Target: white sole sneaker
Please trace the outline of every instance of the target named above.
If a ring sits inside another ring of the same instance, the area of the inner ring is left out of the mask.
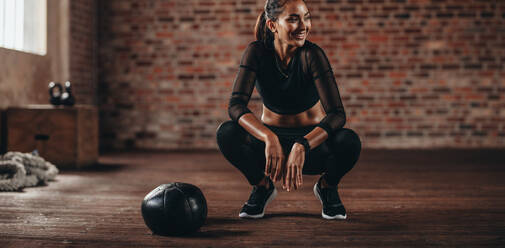
[[[276,196],[277,195],[277,191],[275,187],[272,193],[265,203],[265,205],[263,209],[262,213],[254,215],[250,215],[245,212],[241,212],[239,215],[240,218],[255,218],[253,219],[261,218],[263,217],[267,206],[269,202],[273,200]]]
[[[330,219],[328,220],[335,219],[342,219],[340,220],[346,219],[347,215],[346,214],[344,215],[338,214],[334,216],[329,216],[325,214],[324,213],[323,209],[321,213],[324,219]],[[323,204],[322,200],[317,190],[317,181],[313,189],[315,196],[320,200],[321,204],[322,206]]]

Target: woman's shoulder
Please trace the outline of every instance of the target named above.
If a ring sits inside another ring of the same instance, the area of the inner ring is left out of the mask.
[[[250,63],[258,64],[263,58],[266,55],[267,51],[262,41],[257,40],[255,41],[249,42],[245,49],[244,50],[243,55],[242,55],[244,59]]]
[[[324,51],[320,46],[313,42],[308,40],[307,39],[302,47],[302,48],[310,54],[319,53],[324,53]]]
[[[328,63],[328,59],[326,54],[324,50],[320,46],[313,42],[306,40],[304,46],[303,46],[305,53],[305,58],[307,63],[311,63],[315,62],[319,63],[323,61],[323,62]]]
[[[250,42],[249,43],[246,48],[246,52],[247,51],[258,53],[262,52],[267,49],[267,48],[264,43],[264,42],[259,40],[255,40]]]

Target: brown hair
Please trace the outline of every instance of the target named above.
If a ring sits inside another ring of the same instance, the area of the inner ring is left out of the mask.
[[[263,42],[267,45],[274,40],[274,35],[267,26],[266,23],[267,18],[273,20],[271,21],[276,21],[278,17],[283,10],[284,6],[289,0],[266,0],[264,9],[260,15],[258,16],[254,30],[256,39]]]

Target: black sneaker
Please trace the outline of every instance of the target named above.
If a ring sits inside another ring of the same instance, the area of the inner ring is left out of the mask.
[[[322,213],[322,217],[326,219],[346,219],[346,211],[339,197],[338,191],[338,187],[321,189],[320,184],[322,178],[321,176],[314,186],[313,190],[315,195],[320,201],[323,206]]]
[[[254,185],[248,201],[244,204],[241,211],[239,215],[240,218],[262,218],[264,215],[265,209],[268,203],[276,197],[277,193],[275,186],[268,176],[267,178],[269,182],[269,187],[268,191],[265,187],[259,187]]]

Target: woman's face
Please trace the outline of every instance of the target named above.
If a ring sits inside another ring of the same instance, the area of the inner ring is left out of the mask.
[[[306,5],[304,1],[300,0],[293,0],[288,2],[284,5],[284,9],[275,22],[268,20],[267,24],[270,29],[275,35],[275,39],[279,39],[282,43],[286,43],[289,45],[300,47],[303,46],[308,35],[311,27],[311,17]]]

